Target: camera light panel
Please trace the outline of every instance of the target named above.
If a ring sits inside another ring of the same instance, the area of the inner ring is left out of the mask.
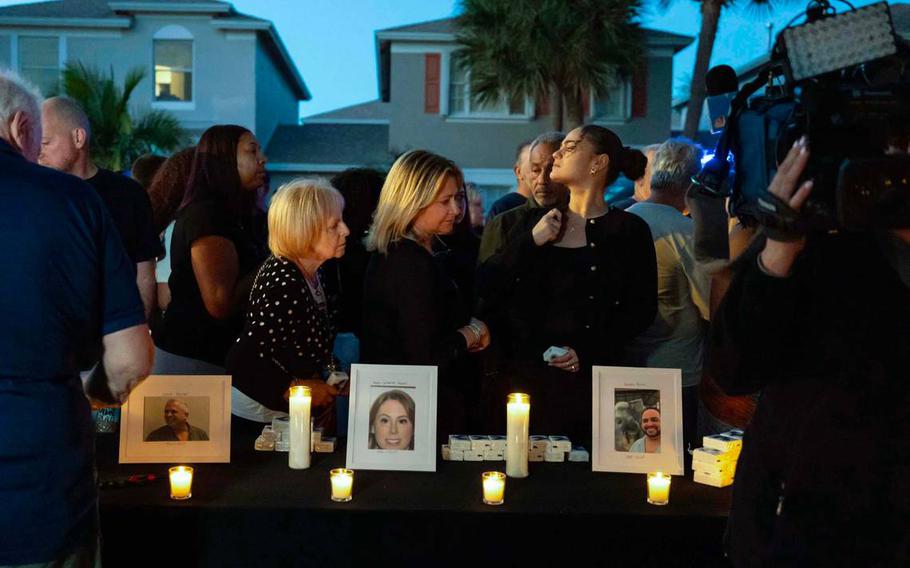
[[[801,26],[785,29],[783,33],[793,79],[797,81],[866,62],[896,53],[895,37],[887,3],[881,2],[864,8],[825,18]]]

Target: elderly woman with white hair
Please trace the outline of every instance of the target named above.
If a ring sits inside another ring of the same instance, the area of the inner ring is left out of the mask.
[[[314,407],[328,408],[338,390],[323,380],[333,365],[332,349],[335,331],[332,313],[320,276],[320,266],[327,260],[343,256],[349,231],[342,219],[343,199],[340,193],[325,181],[313,179],[297,179],[281,187],[272,200],[268,215],[270,257],[263,263],[254,281],[243,331],[228,355],[227,366],[233,377],[232,414],[256,422],[267,422],[286,413],[288,387],[299,384],[311,387]]]

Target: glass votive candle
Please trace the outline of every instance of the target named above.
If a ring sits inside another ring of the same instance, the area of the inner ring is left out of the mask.
[[[505,472],[485,472],[482,474],[483,496],[483,503],[490,505],[501,505],[504,501],[504,493],[506,478]]]
[[[338,468],[330,470],[331,492],[331,500],[337,502],[347,502],[352,499],[353,469]]]
[[[671,477],[660,472],[647,474],[648,493],[647,502],[654,505],[667,505],[669,501],[669,497]]]
[[[169,467],[170,495],[170,499],[180,500],[189,499],[192,495],[191,491],[193,476],[193,468],[189,466],[182,466]]]

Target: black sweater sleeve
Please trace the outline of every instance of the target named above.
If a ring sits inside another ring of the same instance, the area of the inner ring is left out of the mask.
[[[761,390],[768,380],[790,371],[799,347],[795,322],[798,303],[798,262],[789,278],[778,278],[765,274],[758,266],[759,247],[755,247],[738,261],[733,281],[716,313],[710,330],[709,361],[714,379],[728,395],[750,394]]]
[[[622,346],[643,332],[653,323],[657,310],[657,269],[656,254],[650,230],[646,222],[634,215],[618,211],[612,214],[621,214],[622,226],[620,233],[620,243],[625,252],[626,264],[621,288],[611,317],[607,324],[607,336],[613,345]]]

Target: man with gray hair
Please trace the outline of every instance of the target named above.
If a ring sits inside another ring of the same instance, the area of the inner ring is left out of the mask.
[[[150,199],[145,191],[136,181],[111,171],[97,167],[90,154],[91,140],[91,127],[88,117],[80,105],[73,99],[61,96],[48,99],[43,103],[42,116],[43,136],[39,164],[74,175],[84,180],[96,190],[104,202],[112,218],[129,256],[135,265],[137,286],[144,305],[146,317],[149,317],[156,298],[155,260],[165,253],[154,227]]]
[[[548,132],[538,136],[529,145],[527,168],[525,175],[530,192],[522,206],[501,213],[488,222],[483,233],[477,263],[482,264],[495,254],[500,253],[506,242],[509,233],[527,213],[528,210],[543,207],[550,208],[567,202],[568,190],[561,184],[553,182],[550,177],[553,165],[553,155],[559,148],[566,135],[561,132]]]
[[[153,351],[131,265],[104,205],[94,191],[78,178],[36,165],[41,139],[40,97],[35,90],[12,72],[0,71],[0,241],[4,247],[8,267],[0,281],[0,476],[0,565],[81,566],[99,562],[97,492],[94,476],[94,435],[88,396],[110,403],[123,402],[132,388],[150,372]],[[78,369],[97,360],[101,346],[101,362],[84,385]]]
[[[516,158],[513,168],[517,183],[516,191],[508,193],[498,199],[491,205],[486,221],[487,224],[498,215],[507,211],[523,205],[531,193],[531,184],[529,172],[529,154],[532,141],[523,141],[516,149]]]
[[[652,325],[630,344],[629,354],[633,364],[644,367],[677,368],[682,369],[684,438],[687,443],[696,441],[698,402],[697,387],[701,378],[709,308],[708,302],[710,278],[696,263],[694,247],[694,223],[686,214],[685,195],[692,177],[700,170],[702,149],[688,140],[670,139],[657,147],[651,164],[650,196],[644,201],[631,206],[627,211],[642,217],[650,227],[656,251],[658,274],[658,312]]]

